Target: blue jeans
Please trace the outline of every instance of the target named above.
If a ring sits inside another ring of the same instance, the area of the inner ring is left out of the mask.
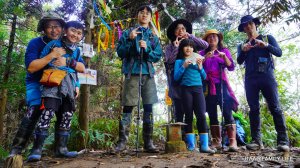
[[[277,132],[277,144],[284,145],[282,144],[288,145],[288,135],[287,137],[285,118],[281,109],[279,100],[278,96],[277,83],[274,76],[271,74],[257,74],[259,75],[249,78],[246,77],[245,82],[245,86],[247,101],[249,105],[250,109],[250,113],[249,113],[251,132],[252,140],[256,142],[261,142],[261,133],[260,126],[261,128],[260,114],[259,93],[262,92],[262,94],[266,100],[269,109],[273,117],[275,128]]]

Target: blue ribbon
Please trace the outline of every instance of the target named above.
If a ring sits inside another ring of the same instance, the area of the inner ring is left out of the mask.
[[[107,24],[101,15],[96,3],[96,1],[93,2],[94,9],[96,13],[100,19],[102,23],[106,26],[108,30],[111,30],[110,26]]]

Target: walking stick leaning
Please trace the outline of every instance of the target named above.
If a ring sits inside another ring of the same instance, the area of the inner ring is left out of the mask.
[[[223,80],[222,76],[223,72],[223,65],[221,64],[219,64],[220,68],[220,86],[221,102],[221,106],[220,104],[221,108],[221,129],[222,143],[221,141],[222,145],[222,152],[224,149],[224,139],[225,135],[224,126],[225,128],[224,119],[224,113],[223,115],[224,109],[224,104],[223,89]]]

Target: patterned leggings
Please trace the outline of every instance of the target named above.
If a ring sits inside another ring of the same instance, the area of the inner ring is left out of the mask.
[[[56,112],[52,109],[51,108],[47,108],[43,110],[40,120],[37,127],[39,128],[37,129],[48,129],[50,125],[50,122],[54,115],[55,113],[57,118],[58,117],[61,118],[56,120],[59,122],[59,129],[64,130],[69,130],[71,125],[71,120],[74,113],[74,111],[63,111],[65,112],[60,111]],[[63,114],[58,114],[61,113]]]

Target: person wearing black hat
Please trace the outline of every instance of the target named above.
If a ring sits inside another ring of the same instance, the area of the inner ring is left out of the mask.
[[[165,55],[165,63],[169,88],[169,95],[171,98],[175,108],[175,121],[178,122],[183,122],[183,112],[184,114],[182,107],[180,90],[180,86],[177,81],[176,83],[174,80],[174,67],[178,51],[178,49],[180,42],[184,39],[189,39],[193,40],[196,46],[195,45],[196,48],[205,49],[208,47],[208,43],[200,38],[195,37],[192,33],[192,24],[188,21],[184,19],[179,19],[177,20],[176,20],[170,24],[167,30],[167,36],[171,42],[171,43],[166,46]]]
[[[63,27],[65,23],[60,16],[52,12],[50,12],[45,14],[39,22],[37,30],[39,32],[43,32],[44,36],[38,37],[31,40],[28,45],[26,51],[25,55],[26,75],[26,95],[27,111],[25,115],[22,119],[20,125],[16,134],[13,141],[12,146],[9,157],[12,157],[18,154],[21,154],[22,150],[24,150],[29,139],[32,134],[39,119],[41,114],[40,106],[41,104],[40,80],[42,73],[43,68],[49,63],[52,59],[57,58],[55,65],[60,66],[66,65],[66,59],[61,57],[66,53],[64,49],[60,48],[54,48],[49,54],[42,58],[39,57],[41,52],[48,42],[55,39],[59,39],[62,35]]]
[[[250,116],[250,122],[252,142],[245,147],[250,150],[254,150],[263,149],[263,145],[261,137],[260,124],[261,124],[260,115],[259,92],[261,91],[263,96],[265,98],[274,121],[275,128],[277,132],[277,147],[278,151],[289,151],[289,142],[286,129],[285,118],[279,102],[277,84],[274,74],[274,64],[272,54],[280,58],[283,53],[275,39],[272,35],[262,35],[257,32],[257,28],[261,23],[259,19],[249,15],[247,15],[242,17],[238,28],[239,32],[243,32],[247,34],[248,39],[242,44],[238,45],[238,51],[237,60],[238,64],[245,64],[245,84],[246,96],[250,109],[249,118]]]

